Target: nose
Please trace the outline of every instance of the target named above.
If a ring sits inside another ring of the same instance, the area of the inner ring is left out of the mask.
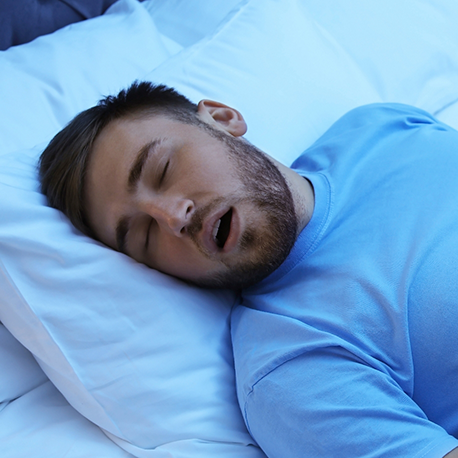
[[[194,209],[194,204],[192,200],[180,197],[158,197],[149,202],[145,202],[142,210],[156,220],[159,226],[172,233],[177,236],[184,236],[186,227],[190,222]]]

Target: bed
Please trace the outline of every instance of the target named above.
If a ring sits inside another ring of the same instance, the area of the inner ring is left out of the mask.
[[[36,166],[39,155],[49,140],[77,113],[138,79],[171,85],[196,102],[203,98],[218,100],[238,109],[248,121],[247,139],[288,165],[339,117],[356,106],[377,102],[402,102],[422,108],[458,129],[458,3],[453,0],[386,0],[382,2],[335,0],[320,3],[306,0],[145,0],[118,0],[101,16],[75,23],[0,53],[0,457],[79,458],[85,457],[112,458],[266,458],[247,430],[238,404],[229,325],[231,309],[238,299],[234,292],[201,290],[148,268],[83,236],[57,211],[47,206],[46,199],[40,194]]]

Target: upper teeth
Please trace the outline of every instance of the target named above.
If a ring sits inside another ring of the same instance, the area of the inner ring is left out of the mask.
[[[212,233],[212,235],[214,239],[215,241],[216,239],[221,222],[221,219],[219,219],[216,223],[214,227]]]

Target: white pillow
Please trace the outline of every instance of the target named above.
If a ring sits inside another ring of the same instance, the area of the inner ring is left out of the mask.
[[[146,0],[143,4],[155,21],[160,32],[166,37],[185,47],[192,45],[209,34],[213,33],[215,28],[221,23],[225,21],[228,14],[240,4],[244,3],[248,0],[177,0]]]
[[[169,56],[151,17],[142,4],[135,0],[121,0],[115,4],[102,16],[68,26],[50,35],[40,37],[32,42],[0,52],[0,154],[33,146],[50,138],[80,111],[93,105],[103,96],[115,93],[138,77],[152,70]]]
[[[236,399],[228,319],[235,295],[226,291],[209,291],[189,286],[177,280],[154,271],[77,233],[60,212],[47,206],[44,197],[39,191],[36,166],[39,149],[0,156],[0,286],[1,296],[0,319],[19,341],[33,353],[43,370],[71,404],[84,416],[104,429],[117,444],[137,457],[163,457],[167,451],[174,457],[203,457],[259,458],[263,456],[247,433]]]
[[[100,458],[128,458],[133,456],[116,446],[102,431],[75,411],[50,382],[29,352],[0,324],[0,366],[1,370],[0,385],[0,452],[2,458],[56,457],[79,458],[95,457]]]
[[[364,0],[335,0],[331,6],[325,2],[308,2],[304,0],[253,0],[246,3],[215,34],[169,60],[149,75],[149,80],[174,86],[195,101],[205,98],[213,98],[239,109],[248,121],[247,138],[288,165],[343,114],[356,106],[374,102],[400,102],[415,105],[428,111],[435,112],[458,97],[458,3],[453,0],[423,1],[415,0],[372,2]]]

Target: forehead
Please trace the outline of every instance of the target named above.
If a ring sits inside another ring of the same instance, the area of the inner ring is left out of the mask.
[[[148,143],[164,138],[177,139],[182,138],[196,128],[191,125],[186,125],[163,115],[150,115],[152,116],[122,118],[112,121],[99,133],[94,142],[87,167],[89,183],[109,173],[114,177],[119,177],[125,172],[125,168],[133,164],[139,151]]]
[[[90,166],[98,161],[111,154],[107,149],[116,149],[123,148],[123,155],[128,156],[130,152],[134,152],[136,146],[147,138],[151,139],[155,136],[160,136],[162,132],[179,133],[178,122],[163,115],[152,115],[150,116],[126,117],[114,120],[107,124],[96,137],[93,146],[90,161]]]

